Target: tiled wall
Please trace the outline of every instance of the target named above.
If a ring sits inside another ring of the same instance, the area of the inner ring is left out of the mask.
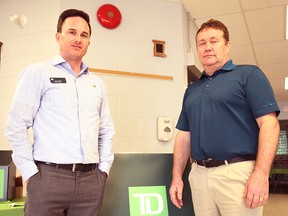
[[[57,44],[55,40],[56,25],[59,14],[64,10],[70,8],[76,8],[81,9],[89,13],[91,19],[92,33],[90,48],[84,60],[90,67],[104,69],[172,76],[173,81],[100,74],[107,86],[110,105],[116,129],[115,143],[114,148],[115,152],[173,152],[173,140],[166,143],[157,141],[157,116],[171,116],[175,125],[179,114],[186,80],[186,71],[185,67],[187,38],[185,40],[186,25],[186,14],[180,4],[164,0],[114,0],[110,1],[102,0],[62,0],[58,1],[44,0],[0,0],[0,39],[3,43],[2,50],[2,58],[0,74],[0,99],[1,103],[0,110],[0,149],[11,149],[4,135],[4,127],[8,110],[15,87],[17,74],[28,64],[47,59],[53,57],[57,52]],[[113,30],[103,28],[96,19],[97,8],[106,3],[113,4],[118,7],[122,14],[122,21],[119,27]],[[153,39],[166,41],[166,58],[153,57]],[[21,29],[8,18],[15,14],[21,15],[25,14],[28,19],[28,25]]]

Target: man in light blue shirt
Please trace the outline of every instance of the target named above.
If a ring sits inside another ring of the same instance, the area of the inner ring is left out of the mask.
[[[82,62],[82,58],[86,53],[90,43],[91,29],[89,15],[82,11],[73,9],[68,9],[61,14],[58,21],[56,39],[60,48],[60,53],[51,60],[31,65],[25,68],[20,74],[8,117],[6,135],[11,143],[13,152],[12,156],[14,162],[21,172],[24,180],[27,184],[27,197],[25,211],[25,215],[76,215],[95,216],[100,215],[105,183],[114,159],[114,155],[112,151],[112,141],[114,134],[114,126],[112,121],[108,103],[105,85],[101,79],[95,75],[88,72],[88,67]],[[29,140],[28,131],[29,127],[33,129],[33,143]]]

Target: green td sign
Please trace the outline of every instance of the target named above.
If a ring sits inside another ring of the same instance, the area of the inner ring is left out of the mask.
[[[164,186],[145,186],[143,187],[129,187],[129,198],[130,212],[130,216],[169,216],[168,211],[167,199],[166,192],[166,187]]]

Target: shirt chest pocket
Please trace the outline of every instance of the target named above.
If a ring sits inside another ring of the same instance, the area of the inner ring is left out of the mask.
[[[78,89],[77,96],[78,96],[79,108],[80,110],[92,112],[100,112],[102,101],[102,96],[100,91],[98,90],[100,89],[95,88],[91,87],[93,88]]]

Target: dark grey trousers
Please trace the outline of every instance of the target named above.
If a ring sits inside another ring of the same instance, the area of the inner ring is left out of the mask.
[[[27,194],[25,206],[25,216],[81,216],[79,215],[88,216],[99,216],[100,214],[104,193],[104,189],[106,181],[106,175],[98,169],[88,172],[73,172],[69,170],[61,169],[57,169],[54,167],[40,164],[38,167],[39,172],[30,179],[27,186]]]

